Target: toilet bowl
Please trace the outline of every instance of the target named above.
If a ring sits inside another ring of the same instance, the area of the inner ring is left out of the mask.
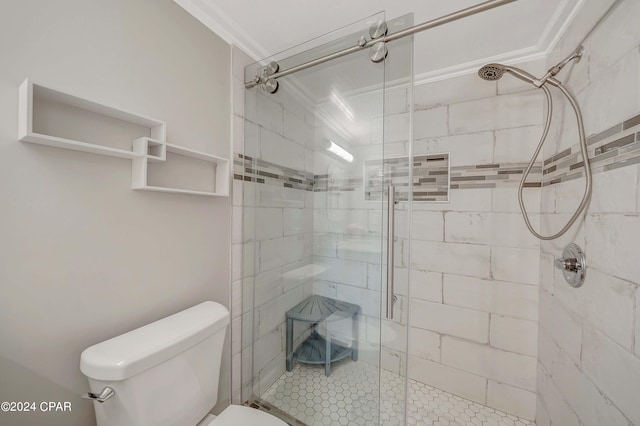
[[[196,426],[255,426],[288,426],[288,424],[269,414],[250,407],[232,405],[227,408],[218,416],[209,415]]]
[[[248,407],[232,405],[217,416],[208,414],[217,402],[220,371],[224,339],[229,322],[229,311],[218,303],[207,301],[183,311],[90,347],[81,354],[80,370],[88,377],[91,391],[82,397],[94,399],[97,426],[222,426],[286,426],[286,423],[267,413]]]

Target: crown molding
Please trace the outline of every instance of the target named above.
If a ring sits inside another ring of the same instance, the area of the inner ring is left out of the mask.
[[[539,41],[538,44],[545,52],[546,57],[550,54],[557,45],[562,37],[567,31],[569,27],[586,2],[586,0],[565,0],[563,3],[564,8],[562,10],[558,8],[552,19],[556,18],[553,29],[549,31],[544,32]],[[548,29],[551,25],[552,21],[549,22]],[[571,3],[573,3],[573,7],[571,7]]]
[[[174,2],[180,6],[226,42],[239,48],[256,61],[269,57],[271,54],[255,40],[247,35],[243,32],[238,30],[239,25],[211,1],[201,0],[174,0]]]
[[[489,63],[499,63],[509,65],[544,58],[546,55],[544,51],[540,51],[537,46],[533,46],[503,54],[487,57],[448,67],[416,75],[414,85],[420,85],[427,84],[474,73],[481,67]]]
[[[541,34],[536,45],[494,56],[480,59],[415,75],[415,85],[420,85],[474,73],[481,67],[489,63],[501,63],[508,65],[547,58],[560,40],[577,14],[587,0],[563,0],[554,13]]]

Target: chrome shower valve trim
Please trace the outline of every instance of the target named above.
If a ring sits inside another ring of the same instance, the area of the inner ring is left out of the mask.
[[[585,254],[577,244],[571,243],[565,247],[562,253],[562,258],[555,259],[554,266],[558,269],[562,271],[564,277],[568,284],[575,288],[582,286],[585,280],[587,267]]]

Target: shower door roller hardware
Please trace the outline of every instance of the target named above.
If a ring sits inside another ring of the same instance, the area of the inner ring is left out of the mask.
[[[388,50],[384,41],[381,41],[374,44],[370,47],[369,52],[370,58],[372,62],[377,63],[382,62],[386,58],[388,54]],[[380,38],[386,36],[388,29],[387,25],[385,21],[381,20],[371,25],[369,32],[371,39],[375,40]]]
[[[266,92],[271,94],[275,93],[278,89],[279,87],[279,83],[278,81],[273,79],[268,79],[262,86],[262,87]]]
[[[278,89],[279,85],[278,81],[274,79],[269,79],[269,77],[279,71],[279,63],[273,61],[268,64],[260,69],[259,74],[263,77],[259,80],[264,82],[262,85],[263,90],[271,94],[275,93]]]
[[[554,263],[555,267],[563,271],[563,275],[568,284],[575,288],[580,287],[584,282],[587,267],[585,254],[577,244],[571,243],[565,247],[562,253],[563,257],[555,260]]]
[[[259,74],[264,78],[266,78],[278,72],[279,68],[279,64],[275,61],[271,61],[270,63],[263,67],[259,70]]]
[[[386,35],[388,31],[388,27],[385,21],[381,20],[370,26],[369,32],[371,39],[376,39],[382,37]]]
[[[381,41],[376,43],[370,48],[369,52],[371,61],[375,63],[382,62],[386,58],[388,54],[388,50],[386,46],[385,42]]]
[[[371,37],[378,36],[363,45],[359,41],[357,47],[361,48],[369,47],[370,43],[384,35],[384,41],[390,42],[433,28],[498,7],[517,1],[518,0],[487,0],[478,4],[422,23],[391,34],[384,34],[380,34],[380,29],[370,30]],[[276,80],[281,77],[292,74],[347,55],[360,51],[360,49],[354,49],[354,46],[349,46],[341,50],[327,54],[326,55],[278,72],[274,74]],[[250,89],[262,84],[265,81],[259,77],[245,82],[245,88]],[[375,26],[381,25],[376,22]]]
[[[90,392],[83,394],[82,397],[84,399],[88,399],[96,401],[100,403],[103,403],[115,395],[115,391],[110,387],[106,387],[99,393],[101,394],[97,394]]]

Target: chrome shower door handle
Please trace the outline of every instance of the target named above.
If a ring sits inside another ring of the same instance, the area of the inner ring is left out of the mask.
[[[387,245],[387,281],[386,290],[387,294],[386,305],[386,319],[393,319],[393,308],[395,300],[394,289],[394,251],[395,229],[394,225],[395,221],[395,189],[394,185],[389,185],[388,190],[388,202]]]

